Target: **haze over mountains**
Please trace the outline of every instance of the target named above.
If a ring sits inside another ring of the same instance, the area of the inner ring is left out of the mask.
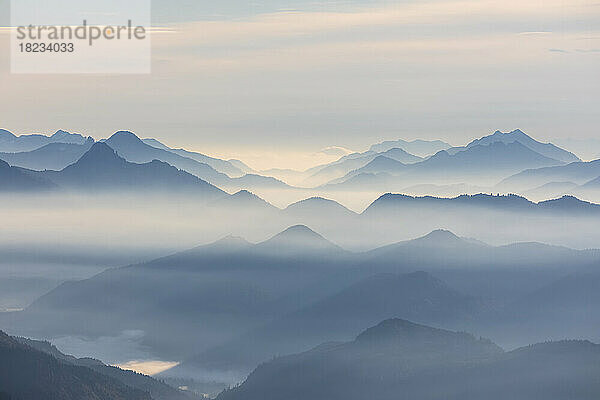
[[[278,358],[259,366],[241,386],[222,392],[218,400],[239,399],[250,400],[263,398],[266,392],[271,398],[300,399],[356,399],[373,398],[385,400],[398,398],[399,393],[411,399],[434,399],[442,397],[448,399],[594,399],[600,391],[600,385],[596,377],[599,372],[600,346],[584,341],[565,341],[539,344],[504,353],[500,348],[488,340],[476,338],[468,334],[436,329],[400,319],[390,319],[364,331],[354,341],[343,343],[327,343],[303,353]]]
[[[17,136],[6,130],[0,128],[0,151],[9,153],[28,152],[38,149],[48,144],[53,143],[80,144],[80,145],[85,143],[87,139],[81,135],[77,134],[72,134],[68,132],[60,130],[50,136],[38,134],[25,135]]]
[[[164,162],[229,192],[249,190],[271,198],[281,204],[279,197],[289,198],[288,203],[312,196],[348,198],[344,193],[363,193],[362,198],[368,193],[403,192],[407,194],[420,194],[426,187],[432,195],[460,194],[461,187],[469,194],[480,192],[495,192],[528,194],[538,201],[569,194],[600,201],[594,180],[600,177],[600,171],[594,162],[583,162],[574,154],[550,143],[541,143],[518,129],[505,133],[499,131],[471,142],[463,147],[453,147],[441,141],[389,141],[374,145],[367,152],[344,155],[339,160],[302,171],[284,170],[254,171],[238,160],[223,160],[183,149],[171,149],[155,139],[139,139],[133,132],[119,131],[104,141],[120,156],[132,163],[149,163],[155,160]],[[0,158],[13,166],[36,170],[61,170],[80,159],[93,143],[93,139],[60,131],[52,136],[34,135],[18,137],[4,130],[0,146]]]
[[[276,355],[294,353],[329,340],[348,340],[354,332],[386,318],[401,317],[429,324],[494,334],[497,341],[515,346],[551,338],[561,339],[567,320],[572,332],[598,339],[594,326],[584,315],[573,317],[572,310],[599,306],[585,297],[569,301],[571,307],[559,312],[549,304],[540,315],[545,317],[524,322],[521,310],[514,312],[514,299],[525,299],[546,285],[554,285],[567,275],[583,273],[600,259],[599,251],[578,251],[535,244],[519,244],[497,247],[458,237],[447,231],[437,231],[416,240],[398,243],[365,253],[349,253],[306,227],[294,226],[255,246],[239,238],[229,237],[215,243],[149,262],[106,271],[88,280],[66,283],[37,300],[24,311],[0,316],[0,322],[30,336],[58,336],[67,335],[108,336],[133,329],[145,332],[143,344],[151,347],[156,357],[187,360],[179,366],[161,375],[173,379],[196,379],[210,382],[219,376],[223,385],[234,383],[258,364]],[[568,285],[560,296],[572,300],[574,287]],[[527,325],[527,334],[511,329],[518,324],[522,330]]]
[[[305,399],[396,398],[399,392],[416,399],[439,399],[439,389],[449,398],[560,398],[589,399],[599,392],[591,374],[596,373],[598,330],[600,245],[599,168],[554,145],[538,142],[519,130],[495,133],[456,148],[440,141],[390,141],[373,145],[367,152],[342,153],[340,159],[302,171],[286,170],[255,171],[241,162],[169,147],[153,138],[141,139],[132,132],[120,131],[101,141],[65,133],[17,137],[3,132],[0,152],[0,209],[4,210],[0,235],[0,327],[11,335],[45,339],[59,346],[19,338],[20,350],[53,367],[66,383],[75,378],[92,398],[172,398],[208,394],[223,399]],[[158,375],[164,382],[118,370],[98,361],[68,357],[64,353],[100,358],[109,365],[140,365],[156,363],[172,366]],[[0,386],[0,397],[21,391],[31,374],[9,391]],[[520,372],[538,370],[534,378],[512,385]],[[554,383],[563,375],[562,386]]]
[[[48,342],[35,341],[17,337],[11,337],[0,331],[0,398],[5,399],[111,399],[186,400],[197,398],[191,394],[180,391],[150,377],[106,365],[99,361],[90,358],[80,359],[63,354]]]

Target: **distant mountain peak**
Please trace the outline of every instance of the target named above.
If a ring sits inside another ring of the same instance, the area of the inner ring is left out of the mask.
[[[407,243],[423,245],[429,245],[438,247],[443,246],[454,246],[465,243],[465,240],[456,235],[450,231],[442,229],[438,229],[433,231],[426,235],[408,242]]]
[[[307,249],[316,250],[341,250],[340,247],[332,243],[316,232],[304,225],[295,225],[288,228],[262,243],[259,246],[273,247],[284,251],[303,251]]]
[[[577,197],[570,195],[565,195],[559,198],[539,202],[537,206],[543,207],[547,209],[569,209],[573,211],[580,210],[595,210],[600,209],[600,205],[586,201],[578,199]]]
[[[89,150],[73,165],[91,165],[96,166],[99,168],[105,167],[112,162],[125,163],[127,162],[124,159],[118,156],[117,154],[110,146],[103,142],[98,142],[93,144]]]
[[[214,250],[214,249],[225,250],[229,251],[238,249],[245,248],[251,245],[247,240],[239,236],[232,235],[228,235],[224,237],[211,244],[203,246],[200,246],[196,249],[206,248],[208,247]]]
[[[63,130],[57,130],[51,137],[51,138],[56,139],[63,137],[66,137],[71,135],[72,134],[68,132]]]
[[[412,338],[412,337],[426,333],[445,334],[452,334],[453,332],[434,328],[412,322],[398,318],[391,318],[383,321],[377,325],[368,329],[360,334],[356,339],[357,342],[387,341],[388,340]]]
[[[498,142],[508,145],[512,143],[518,143],[539,154],[547,158],[560,161],[566,163],[581,161],[575,154],[549,143],[543,143],[536,140],[524,132],[520,129],[516,129],[509,132],[503,132],[497,129],[493,134],[471,141],[466,147],[467,149],[478,145],[491,145]]]
[[[261,198],[248,190],[244,189],[242,189],[232,195],[233,196],[244,199],[259,199]]]
[[[141,139],[131,131],[116,131],[107,141],[107,142],[114,141],[122,141],[122,142],[126,141],[134,143],[142,142],[143,143]]]
[[[309,198],[301,200],[291,204],[287,208],[289,209],[309,205],[332,205],[336,206],[343,207],[342,205],[333,200],[318,196],[314,196]]]
[[[314,238],[325,239],[321,235],[317,233],[305,225],[298,224],[300,225],[295,225],[288,228],[278,234],[273,237],[275,238]]]
[[[461,240],[460,237],[459,237],[449,230],[443,229],[437,229],[422,237],[421,239],[436,240],[441,240],[439,239],[448,240]]]

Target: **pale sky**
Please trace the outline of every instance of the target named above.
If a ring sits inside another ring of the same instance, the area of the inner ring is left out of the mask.
[[[153,1],[153,23],[170,29],[153,36],[152,75],[10,75],[8,30],[0,28],[0,126],[17,134],[36,132],[50,133],[63,129],[103,138],[120,129],[132,130],[142,137],[155,137],[165,143],[228,158],[239,157],[255,168],[311,166],[316,152],[331,145],[362,151],[375,142],[392,139],[439,138],[458,145],[497,130],[521,129],[542,141],[570,140],[574,144],[600,137],[600,2],[596,0],[519,1],[515,0],[361,1],[225,1]],[[0,0],[0,26],[9,26],[7,0]],[[600,141],[594,142],[600,155]]]

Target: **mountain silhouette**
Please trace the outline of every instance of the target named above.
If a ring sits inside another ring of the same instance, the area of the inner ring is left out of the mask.
[[[345,176],[350,176],[350,172],[364,167],[378,157],[385,157],[386,159],[398,161],[398,163],[407,164],[417,163],[424,160],[423,158],[412,155],[401,149],[397,148],[391,148],[379,153],[373,151],[369,151],[362,153],[353,153],[342,157],[336,161],[331,163],[311,168],[304,173],[309,176],[301,183],[305,186],[312,186],[319,185],[341,179]]]
[[[0,153],[0,158],[15,166],[40,171],[48,169],[51,170],[61,170],[69,165],[74,163],[86,153],[95,142],[90,136],[84,144],[58,143],[51,143],[34,150],[26,152],[14,153]]]
[[[118,131],[106,140],[107,144],[128,161],[138,163],[146,163],[156,160],[162,161],[196,176],[216,186],[239,189],[249,189],[257,187],[288,187],[285,183],[272,178],[255,175],[241,175],[239,169],[227,162],[202,155],[198,153],[188,152],[184,150],[166,150],[154,147],[145,143],[133,133],[128,131]],[[228,170],[234,169],[235,179],[213,168],[210,164],[215,164]]]
[[[313,254],[318,253],[332,253],[343,252],[343,249],[329,241],[319,234],[304,225],[296,225],[289,228],[256,246],[259,251],[267,251],[276,254],[306,254],[307,251]]]
[[[64,400],[76,399],[87,400],[152,400],[149,393],[131,387],[114,378],[99,373],[89,368],[60,361],[53,356],[35,349],[14,339],[0,331],[0,398],[7,399],[35,400],[41,399]]]
[[[508,177],[501,181],[496,187],[501,190],[525,190],[553,182],[560,182],[567,181],[582,185],[600,176],[600,160],[586,162],[574,162],[564,166],[546,167],[525,170]]]
[[[442,150],[450,149],[453,146],[440,140],[429,141],[423,140],[406,141],[400,139],[395,141],[387,141],[371,146],[370,151],[378,153],[384,152],[395,148],[399,148],[409,153],[422,157],[426,157],[434,154]]]
[[[424,160],[424,158],[414,155],[400,148],[392,148],[388,150],[380,153],[379,155],[395,160],[404,164],[413,164]]]
[[[238,177],[250,172],[252,171],[242,166],[245,165],[238,161],[238,164],[233,163],[234,160],[227,161],[205,155],[200,153],[188,151],[184,149],[174,149],[169,147],[157,140],[152,138],[142,139],[144,143],[156,148],[168,151],[178,155],[192,159],[201,163],[207,164],[219,172],[224,173],[232,177]]]
[[[399,395],[415,400],[430,400],[442,398],[452,400],[473,400],[484,399],[497,400],[512,399],[525,400],[534,399],[557,400],[563,399],[594,400],[600,390],[600,384],[596,378],[600,370],[600,346],[586,341],[572,341],[550,342],[529,346],[505,353],[489,340],[477,339],[469,334],[437,329],[400,319],[390,319],[364,331],[352,342],[324,344],[306,352],[277,358],[257,367],[240,386],[224,391],[218,396],[218,400],[248,400],[263,399],[266,392],[272,398],[291,400],[311,399],[320,400],[355,400],[369,398],[384,400],[397,399]]]
[[[382,155],[378,156],[366,165],[355,171],[351,172],[351,174],[363,173],[374,173],[385,172],[393,174],[401,173],[405,168],[405,164],[395,160]]]
[[[579,185],[572,182],[552,182],[521,192],[526,197],[532,199],[548,199],[560,197],[568,193],[572,193]]]
[[[324,299],[275,320],[260,328],[186,360],[164,374],[170,375],[204,369],[231,370],[243,370],[247,373],[255,366],[270,359],[277,354],[289,354],[309,348],[323,342],[349,340],[359,331],[384,319],[395,317],[402,317],[423,323],[444,324],[458,324],[474,319],[477,314],[485,309],[484,303],[479,299],[462,294],[450,288],[441,281],[424,272],[417,272],[403,275],[389,274],[379,274],[365,278]]]
[[[147,191],[159,191],[164,190],[193,193],[208,198],[214,198],[226,195],[226,193],[212,185],[186,172],[180,170],[166,163],[155,160],[144,164],[131,163],[122,158],[110,147],[106,143],[97,142],[77,162],[60,171],[46,171],[39,174],[64,188],[89,191],[112,190]]]
[[[392,212],[403,207],[408,206],[430,207],[441,206],[445,207],[452,206],[457,206],[482,207],[500,210],[513,210],[517,211],[530,210],[534,209],[537,205],[523,197],[515,195],[490,195],[486,194],[468,195],[463,195],[452,198],[442,198],[430,196],[417,197],[400,194],[396,194],[388,193],[380,197],[368,206],[363,213],[363,215],[375,216],[378,215],[389,217]]]
[[[134,133],[127,131],[118,131],[109,138],[105,143],[115,150],[119,155],[128,161],[136,163],[147,163],[156,160],[162,161],[193,174],[200,178],[213,184],[218,185],[228,180],[228,176],[217,171],[207,164],[199,162],[189,158],[178,155],[166,150],[156,148],[146,144],[138,137]]]
[[[0,152],[12,153],[23,152],[29,152],[51,143],[58,143],[77,144],[81,145],[85,143],[87,139],[81,135],[77,134],[73,134],[60,130],[51,136],[47,136],[39,134],[25,135],[17,136],[6,130],[0,130]]]
[[[133,329],[147,331],[146,337],[165,358],[180,359],[185,354],[197,354],[244,331],[261,325],[273,318],[307,303],[315,293],[307,288],[325,283],[319,294],[329,289],[328,277],[347,266],[351,255],[308,228],[297,225],[264,242],[255,245],[233,237],[148,262],[109,270],[85,280],[65,283],[35,301],[22,312],[6,316],[14,327],[22,327],[21,331],[32,337],[41,329],[44,333],[86,335]],[[335,285],[343,285],[348,278],[336,279]],[[95,315],[93,322],[88,319],[89,315]]]
[[[428,183],[433,184],[452,184],[468,182],[474,184],[491,185],[508,176],[528,168],[563,165],[563,162],[546,157],[517,142],[508,143],[494,142],[488,145],[474,145],[470,147],[438,152],[424,161],[404,166],[398,164],[394,165],[388,161],[380,168],[369,167],[366,171],[357,170],[340,179],[331,180],[328,185],[321,187],[326,189],[347,190],[364,190],[366,184],[373,190],[400,190],[412,185]],[[386,160],[381,159],[381,164]]]
[[[335,219],[340,218],[340,219],[356,217],[357,214],[335,201],[319,197],[312,197],[291,204],[283,210],[285,215],[305,220],[317,218],[318,219],[330,218]]]
[[[134,389],[149,393],[153,400],[190,400],[196,397],[190,393],[186,393],[176,389],[148,376],[128,370],[124,370],[113,366],[109,366],[98,360],[90,358],[77,358],[63,353],[50,343],[46,341],[40,341],[28,339],[20,337],[13,337],[15,341],[52,356],[61,362],[70,365],[87,368],[100,374],[118,381]]]
[[[436,368],[451,368],[457,365],[469,365],[481,360],[489,360],[500,356],[503,350],[488,340],[478,339],[468,334],[438,329],[395,318],[384,321],[360,334],[352,342],[323,344],[307,352],[278,358],[259,366],[241,386],[222,393],[217,399],[259,399],[259,392],[271,394],[273,398],[300,399],[350,399],[369,398],[388,399],[397,398],[399,392],[414,400],[410,392],[397,390],[411,377],[427,374]]]
[[[532,168],[546,166],[562,165],[564,162],[547,157],[536,152],[518,142],[505,143],[503,142],[493,142],[487,145],[479,144],[474,144],[461,151],[451,154],[447,151],[441,151],[421,163],[416,164],[412,167],[418,171],[426,171],[432,169],[463,171],[477,172],[476,168],[485,171],[493,172],[504,171],[520,171],[527,168]]]
[[[38,177],[32,174],[28,173],[28,171],[17,167],[12,167],[6,162],[0,159],[0,192],[23,192],[58,189],[56,185],[50,181],[42,177]]]
[[[229,212],[238,212],[244,215],[251,213],[255,216],[259,214],[270,214],[274,217],[281,210],[248,190],[241,190],[233,194],[225,196],[211,203],[211,206],[225,210]]]
[[[556,211],[579,212],[583,212],[600,213],[600,205],[585,201],[579,199],[573,196],[566,195],[560,198],[544,201],[538,203],[538,207],[544,209]]]
[[[488,145],[497,142],[501,142],[507,144],[517,142],[546,157],[567,163],[581,161],[576,155],[550,143],[541,143],[532,138],[519,129],[517,129],[510,132],[506,132],[497,131],[493,134],[470,142],[466,147],[468,148],[479,145]]]

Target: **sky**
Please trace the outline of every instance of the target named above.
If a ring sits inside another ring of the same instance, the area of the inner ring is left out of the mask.
[[[9,30],[0,28],[0,126],[17,134],[66,130],[104,139],[117,130],[130,129],[140,136],[156,138],[171,146],[186,148],[225,158],[240,158],[255,168],[307,168],[321,160],[323,147],[338,146],[353,150],[366,150],[372,143],[393,139],[441,139],[458,146],[497,130],[521,129],[540,140],[567,144],[591,158],[600,154],[600,73],[600,2],[596,0],[539,0],[311,1],[301,0],[248,2],[244,1],[155,0],[152,4],[153,24],[164,28],[152,35],[152,73],[148,75],[19,75],[10,73]],[[0,0],[0,26],[9,26],[8,0]]]

